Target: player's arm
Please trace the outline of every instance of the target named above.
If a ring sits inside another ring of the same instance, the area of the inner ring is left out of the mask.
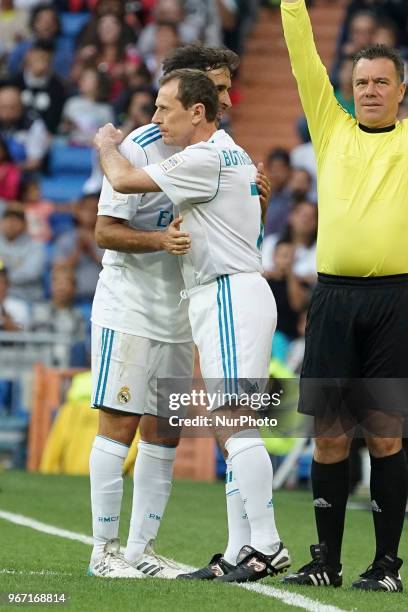
[[[176,255],[183,255],[187,253],[190,247],[191,243],[188,233],[180,231],[179,227],[182,222],[182,217],[175,218],[167,229],[162,231],[146,231],[134,229],[129,226],[126,220],[103,215],[98,215],[95,230],[95,236],[97,244],[101,248],[129,253],[144,253],[162,251],[166,251],[171,254]]]
[[[292,71],[296,79],[303,108],[308,121],[309,128],[317,156],[326,140],[336,119],[346,116],[338,105],[326,70],[316,50],[311,23],[304,0],[281,0],[281,10],[284,34],[290,58]]]
[[[142,168],[136,168],[116,149],[123,139],[123,133],[119,130],[115,129],[113,125],[109,123],[98,130],[94,140],[95,147],[99,150],[100,161],[103,171],[109,182],[114,190],[123,194],[149,193],[162,191],[159,187],[147,173]]]

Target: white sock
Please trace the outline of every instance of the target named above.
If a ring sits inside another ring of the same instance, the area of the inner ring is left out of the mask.
[[[253,548],[266,554],[271,554],[276,552],[280,539],[276,528],[272,500],[272,485],[273,473],[271,461],[258,430],[245,430],[230,437],[225,444],[233,469],[234,475],[246,509],[251,533],[251,539],[250,543]]]
[[[122,474],[124,461],[127,455],[129,447],[121,443],[105,437],[97,435],[94,441],[90,456],[90,473],[92,513],[94,546],[91,558],[93,560],[101,556],[104,546],[107,541],[118,537],[120,512],[123,490],[123,479]]]
[[[132,562],[137,561],[143,553],[148,542],[155,539],[171,492],[173,467],[176,453],[176,448],[157,445],[139,441],[138,450],[134,471],[134,486],[132,510],[128,540],[125,554],[125,558]]]
[[[226,550],[222,557],[229,563],[235,566],[238,553],[243,546],[251,542],[251,532],[248,519],[243,501],[232,469],[232,465],[229,459],[226,460],[226,483],[225,487],[228,522],[228,542]]]

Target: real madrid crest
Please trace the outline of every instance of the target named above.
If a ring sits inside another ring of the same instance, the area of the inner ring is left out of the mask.
[[[120,390],[117,396],[118,401],[123,404],[127,404],[130,401],[131,397],[130,391],[128,387],[124,386]]]

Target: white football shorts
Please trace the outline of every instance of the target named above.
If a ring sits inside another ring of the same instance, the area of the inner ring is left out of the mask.
[[[220,392],[240,396],[244,393],[262,392],[268,379],[273,335],[275,331],[277,319],[276,303],[268,284],[258,272],[242,273],[220,276],[213,282],[188,292],[190,298],[189,315],[194,341],[199,351],[201,372],[208,393]],[[223,405],[222,400],[216,403],[214,409]]]
[[[158,392],[161,379],[185,379],[191,381],[193,372],[194,346],[192,342],[182,343],[166,343],[116,331],[93,324],[92,329],[92,406],[108,408],[139,415],[148,414],[157,416]]]

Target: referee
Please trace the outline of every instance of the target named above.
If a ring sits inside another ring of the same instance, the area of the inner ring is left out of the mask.
[[[371,459],[371,495],[376,545],[374,560],[368,569],[352,584],[356,589],[382,591],[402,591],[398,548],[403,526],[408,488],[408,468],[401,442],[403,421],[408,402],[408,123],[397,121],[398,108],[405,92],[403,63],[397,52],[383,45],[369,47],[359,51],[354,60],[353,85],[357,119],[352,117],[337,103],[326,71],[317,53],[304,0],[282,0],[281,5],[285,38],[317,159],[319,215],[317,250],[318,284],[311,303],[306,330],[306,347],[301,381],[300,412],[314,416],[316,445],[311,474],[315,514],[319,544],[311,547],[312,561],[284,580],[287,584],[325,586],[342,584],[341,548],[349,486],[349,449],[356,426],[363,432]]]

